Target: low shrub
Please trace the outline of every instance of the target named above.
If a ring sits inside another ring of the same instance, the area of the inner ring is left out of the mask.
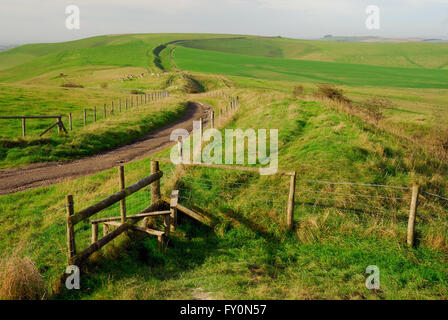
[[[344,96],[344,94],[343,90],[338,88],[333,85],[329,84],[319,84],[318,86],[318,90],[316,94],[319,97],[327,98],[331,100],[337,101],[339,102],[350,103],[350,99]]]
[[[360,104],[359,103],[358,109],[363,113],[371,120],[376,124],[378,124],[384,117],[383,110],[387,108],[392,104],[390,100],[383,98],[373,97],[375,98],[371,98]]]

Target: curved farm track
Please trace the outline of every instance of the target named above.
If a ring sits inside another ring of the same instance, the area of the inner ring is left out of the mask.
[[[193,126],[192,121],[200,118],[207,119],[206,115],[211,108],[209,105],[199,102],[189,102],[188,111],[180,118],[174,122],[150,133],[144,137],[132,143],[108,152],[94,156],[66,162],[61,162],[39,163],[15,169],[8,169],[0,171],[0,195],[3,195],[39,187],[53,185],[66,180],[70,180],[100,172],[117,166],[118,165],[144,158],[161,151],[174,144],[170,140],[170,135],[173,130],[179,128],[183,128],[191,131]]]

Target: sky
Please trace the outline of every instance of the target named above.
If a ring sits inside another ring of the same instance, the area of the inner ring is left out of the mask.
[[[216,33],[279,36],[306,39],[319,38],[327,34],[342,36],[420,37],[448,39],[448,0],[0,0],[0,45],[66,41],[104,34],[139,33]],[[77,5],[80,10],[80,28],[72,30],[66,28],[66,9],[67,5]],[[370,4],[380,8],[380,28],[371,30],[366,28],[366,9]]]

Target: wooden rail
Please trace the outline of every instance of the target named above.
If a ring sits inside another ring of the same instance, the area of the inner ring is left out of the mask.
[[[52,119],[61,118],[64,116],[58,115],[54,116],[0,116],[0,119]]]
[[[192,218],[207,225],[211,226],[211,222],[209,218],[202,215],[188,208],[177,203],[172,207],[182,212]],[[169,204],[171,203],[171,199],[167,197],[162,197],[163,201]]]
[[[189,166],[200,167],[212,168],[223,169],[240,171],[255,172],[259,173],[260,168],[248,167],[235,166],[225,165],[212,164],[198,163],[185,163],[187,164],[182,163],[182,166],[189,167]],[[296,175],[294,171],[281,170],[277,170],[276,174],[283,175],[292,176]],[[172,163],[172,159],[162,158],[154,158],[151,160],[158,162]]]
[[[91,206],[77,213],[69,218],[70,222],[74,225],[109,207],[114,204],[124,199],[134,193],[156,181],[160,179],[164,174],[160,171],[154,174],[153,174],[126,188]]]

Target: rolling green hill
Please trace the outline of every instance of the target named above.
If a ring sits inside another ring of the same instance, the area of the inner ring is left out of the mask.
[[[0,53],[0,82],[13,82],[31,78],[56,70],[62,70],[73,67],[91,66],[138,67],[155,70],[153,50],[160,45],[176,40],[208,38],[212,35],[194,34],[134,34],[132,35],[123,35],[101,36],[68,42],[49,44],[35,44],[22,46]],[[213,35],[214,38],[229,37],[229,35]]]
[[[21,124],[17,121],[0,129],[0,167],[15,166],[35,161],[67,160],[105,150],[129,142],[175,118],[185,110],[185,102],[191,100],[209,103],[219,116],[229,107],[228,97],[239,97],[241,106],[235,114],[219,117],[218,128],[279,129],[279,169],[296,170],[297,178],[293,231],[286,231],[285,216],[289,185],[284,177],[265,177],[250,173],[191,168],[161,164],[163,193],[168,196],[173,188],[181,190],[181,204],[204,212],[214,223],[212,229],[185,219],[170,237],[170,244],[165,252],[158,251],[156,238],[132,239],[123,236],[101,250],[82,271],[81,289],[53,295],[52,290],[66,267],[66,194],[74,195],[76,213],[119,190],[116,168],[79,179],[0,197],[0,277],[4,276],[2,266],[12,256],[29,257],[36,265],[36,273],[46,281],[47,298],[86,299],[195,299],[198,290],[211,298],[234,299],[448,299],[448,246],[447,201],[428,194],[448,195],[448,170],[446,145],[448,140],[448,78],[446,45],[426,44],[335,43],[286,39],[203,34],[136,34],[104,36],[63,43],[27,45],[0,53],[0,115],[77,112],[77,130],[66,136],[15,138]],[[170,98],[82,127],[82,110],[127,97],[131,90],[162,90],[170,90]],[[418,210],[416,246],[406,248],[406,231],[412,183],[420,183],[422,192]],[[316,82],[335,83],[352,102],[347,105],[317,94]],[[149,158],[126,164],[126,186],[148,175],[150,168]],[[126,199],[127,215],[137,214],[150,203],[150,193],[145,189]],[[375,264],[381,269],[381,290],[366,290],[366,268]],[[77,226],[77,244],[80,251],[91,243],[91,226],[88,221]],[[386,99],[378,111],[381,117],[373,121],[366,103],[368,99]],[[108,217],[121,215],[118,203],[98,216]],[[123,75],[145,73],[145,77],[124,82]],[[82,84],[84,88],[60,88],[67,81]],[[157,155],[168,158],[169,149]],[[161,231],[161,222],[152,222]],[[378,184],[393,186],[381,189]]]
[[[413,68],[402,68],[330,62],[273,58],[260,57],[181,47],[177,47],[174,53],[174,59],[179,68],[192,71],[248,77],[263,79],[303,82],[325,82],[355,86],[405,87],[410,88],[448,88],[448,70],[444,70]]]
[[[313,41],[278,38],[253,37],[245,38],[221,39],[194,41],[184,41],[179,44],[186,47],[237,54],[275,58],[295,59],[332,62],[362,64],[397,67],[448,69],[448,44],[414,43],[366,43]]]

